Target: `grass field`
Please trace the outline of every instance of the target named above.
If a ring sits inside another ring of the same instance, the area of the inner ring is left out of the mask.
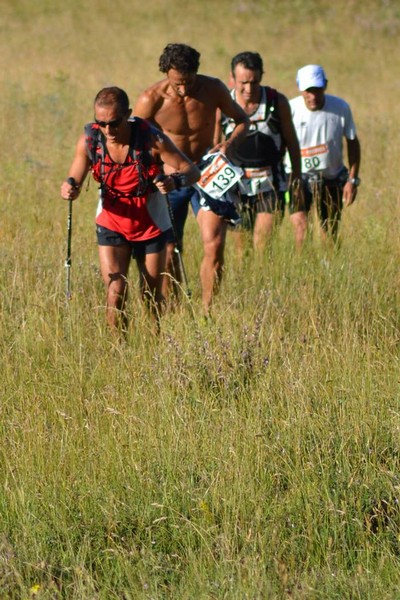
[[[400,379],[399,372],[400,206],[397,176],[400,153],[400,132],[397,101],[400,93],[400,4],[396,1],[245,1],[105,2],[0,0],[0,126],[2,131],[0,197],[1,386],[0,421],[0,599],[285,599],[400,599]],[[115,84],[126,89],[133,103],[138,93],[159,78],[158,58],[166,42],[190,43],[201,52],[201,71],[227,80],[230,57],[241,50],[259,50],[265,61],[265,81],[290,97],[296,95],[295,73],[304,63],[321,63],[327,72],[330,92],[350,101],[362,146],[362,183],[356,204],[344,212],[339,249],[325,248],[314,229],[300,257],[294,252],[292,232],[286,219],[263,257],[256,258],[249,247],[239,261],[230,235],[227,244],[225,280],[215,305],[214,323],[202,325],[198,273],[202,249],[195,219],[188,220],[185,259],[194,299],[164,317],[160,336],[156,338],[137,295],[134,269],[129,304],[131,323],[127,344],[114,340],[104,324],[104,291],[99,275],[94,229],[96,189],[93,183],[74,205],[72,253],[73,300],[64,301],[67,207],[58,195],[82,127],[92,116],[92,100],[101,86]]]

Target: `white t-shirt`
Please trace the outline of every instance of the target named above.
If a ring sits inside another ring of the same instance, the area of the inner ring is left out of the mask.
[[[350,107],[344,100],[338,97],[326,94],[323,109],[312,111],[307,108],[302,96],[297,96],[289,101],[291,109],[294,126],[299,140],[302,158],[302,173],[320,173],[328,179],[335,179],[343,168],[343,137],[352,141],[356,136],[356,130]],[[291,171],[290,159],[287,154],[285,161],[288,171]]]

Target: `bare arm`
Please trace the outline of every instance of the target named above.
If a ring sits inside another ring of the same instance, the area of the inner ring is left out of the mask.
[[[229,148],[232,147],[232,149],[242,141],[243,141],[248,131],[250,122],[248,117],[244,110],[234,101],[225,85],[221,82],[219,82],[219,101],[218,108],[220,113],[217,112],[217,119],[221,113],[235,120],[236,126],[229,139],[218,143],[214,147],[210,152],[214,152],[218,151],[224,154],[229,158],[230,151]],[[216,140],[216,136],[219,135],[217,128],[214,137],[214,141]]]
[[[281,130],[283,139],[290,157],[292,171],[290,176],[289,183],[293,198],[296,205],[300,211],[304,211],[304,193],[301,175],[301,155],[299,142],[292,118],[290,105],[285,95],[278,93],[278,102],[279,118],[281,126]]]
[[[349,169],[349,179],[358,177],[361,159],[361,150],[360,143],[357,137],[352,140],[346,138],[347,144],[347,149]],[[356,198],[358,188],[349,181],[345,185],[343,191],[343,200],[345,205],[349,206],[353,203]]]
[[[360,166],[361,158],[361,149],[359,140],[357,137],[353,140],[347,139],[347,143],[348,159],[349,167],[349,178],[354,178],[358,176]]]
[[[222,114],[220,109],[217,109],[216,116],[216,121],[214,134],[213,145],[215,146],[221,141],[223,137],[222,124]]]
[[[146,90],[139,96],[134,106],[133,111],[133,115],[134,115],[147,120],[154,125],[158,126],[155,120],[155,115],[158,109],[157,102],[153,94]]]
[[[299,142],[292,119],[290,106],[287,99],[283,94],[279,94],[278,99],[278,106],[282,135],[290,157],[292,172],[292,179],[297,179],[301,178],[301,158]]]
[[[74,157],[68,173],[68,178],[73,178],[76,182],[77,186],[75,187],[70,184],[66,181],[63,182],[61,186],[61,197],[67,200],[75,200],[79,195],[82,184],[90,168],[90,161],[86,151],[85,136],[83,133],[77,143]]]

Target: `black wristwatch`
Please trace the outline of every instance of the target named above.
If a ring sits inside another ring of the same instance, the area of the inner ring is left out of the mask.
[[[355,186],[359,186],[361,181],[359,177],[354,177],[356,178],[348,178],[348,180],[347,181],[351,183]]]

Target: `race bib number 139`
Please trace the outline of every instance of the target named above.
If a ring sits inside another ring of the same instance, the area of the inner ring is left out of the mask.
[[[243,171],[241,168],[231,164],[224,155],[218,153],[214,155],[207,155],[203,158],[206,160],[213,156],[214,156],[213,160],[201,171],[201,176],[196,185],[208,195],[216,199],[220,198],[241,178]]]

